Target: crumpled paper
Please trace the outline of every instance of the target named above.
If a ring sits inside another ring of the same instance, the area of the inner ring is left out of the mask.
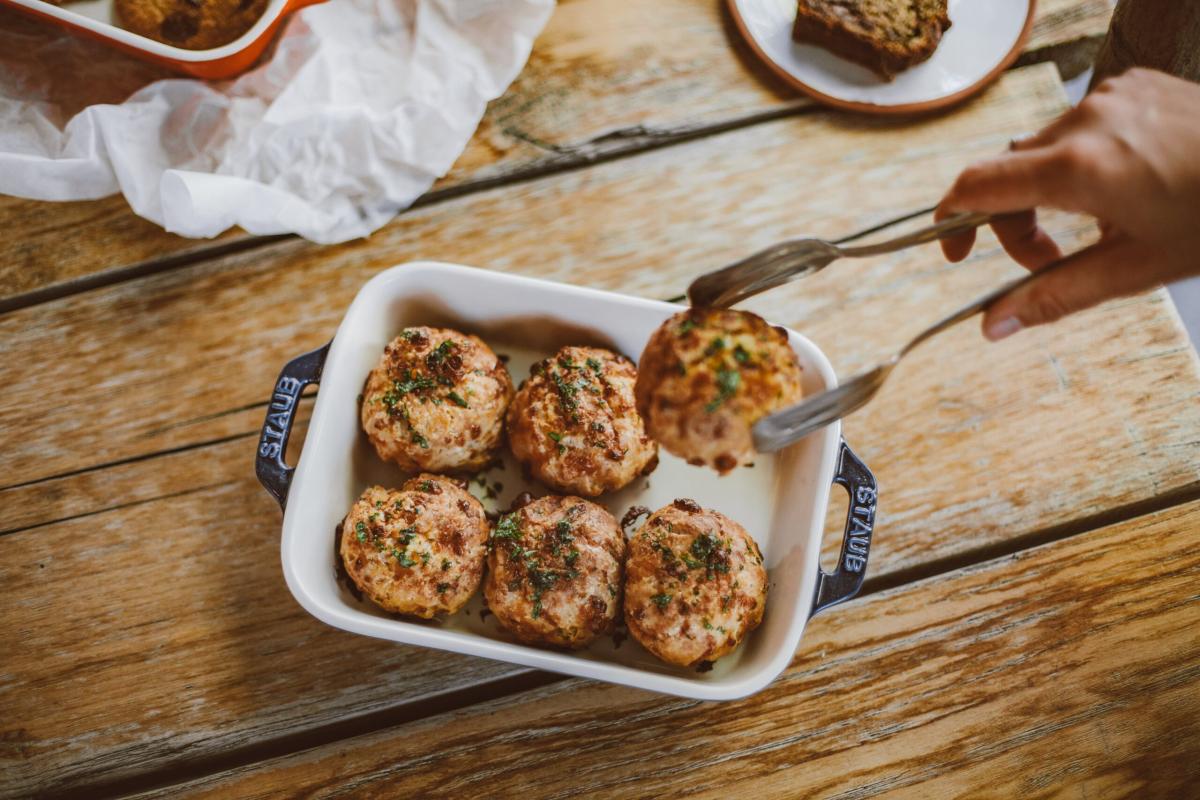
[[[409,205],[448,171],[473,134],[489,101],[499,96],[517,75],[553,8],[553,0],[329,0],[291,15],[269,56],[251,71],[224,83],[181,79],[106,47],[6,12],[0,31],[0,193],[44,200],[93,199],[121,191],[136,213],[186,237],[213,237],[235,224],[254,234],[296,233],[316,242],[331,243],[366,236]]]

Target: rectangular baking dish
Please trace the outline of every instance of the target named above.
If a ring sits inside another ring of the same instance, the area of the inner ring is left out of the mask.
[[[104,43],[143,59],[198,78],[215,79],[232,77],[250,67],[264,50],[286,15],[303,7],[324,0],[270,0],[261,18],[239,38],[225,45],[205,50],[189,50],[147,38],[120,27],[117,23],[112,0],[81,0],[57,6],[42,0],[0,0],[0,5],[6,5],[68,30]]]
[[[365,284],[350,306],[330,344],[292,360],[279,376],[259,441],[256,470],[261,481],[284,508],[281,554],[286,583],[298,602],[315,617],[335,627],[372,637],[499,660],[551,671],[699,699],[724,700],[744,696],[763,688],[789,664],[810,616],[857,593],[866,569],[876,507],[875,479],[842,441],[838,423],[724,478],[662,452],[659,468],[649,477],[600,500],[619,520],[632,504],[656,509],[678,497],[689,497],[738,521],[758,540],[770,579],[765,621],[739,649],[706,672],[675,668],[658,661],[634,641],[599,640],[578,653],[543,650],[516,643],[485,613],[478,594],[462,612],[432,623],[400,619],[356,598],[337,579],[335,528],[367,485],[398,486],[404,478],[398,469],[379,460],[360,429],[358,399],[366,378],[386,344],[408,325],[446,326],[479,335],[499,353],[508,354],[515,383],[527,375],[528,365],[567,344],[603,345],[636,359],[654,328],[680,308],[672,304],[447,264],[420,261],[387,269]],[[831,574],[820,570],[819,555],[832,483],[844,485],[851,497],[838,567]],[[817,347],[801,334],[787,332],[803,368],[806,394],[835,385],[833,369]],[[294,469],[285,463],[284,454],[301,392],[310,383],[321,383],[299,462]],[[527,485],[507,455],[502,496],[484,502],[500,508]]]

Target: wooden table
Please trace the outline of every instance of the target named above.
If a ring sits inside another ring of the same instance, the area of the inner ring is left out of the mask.
[[[981,97],[945,115],[881,121],[825,111],[790,94],[748,59],[719,3],[708,0],[574,0],[560,6],[518,82],[496,103],[454,170],[419,205],[367,240],[335,247],[231,233],[211,242],[178,239],[133,216],[120,198],[56,205],[0,198],[0,386],[0,584],[0,796],[13,797],[361,795],[418,797],[565,796],[782,796],[1195,797],[1200,776],[1200,374],[1167,295],[1155,291],[992,346],[965,324],[914,353],[870,407],[845,421],[846,436],[878,474],[882,495],[869,580],[860,598],[813,620],[788,672],[758,696],[722,705],[687,701],[361,638],[323,626],[295,605],[279,573],[279,512],[251,474],[257,431],[275,372],[287,358],[328,340],[353,292],[382,267],[429,257],[663,298],[678,294],[691,276],[797,232],[838,236],[933,202],[961,167],[1052,119],[1067,106],[1059,76],[1083,68],[1107,26],[1108,0],[1042,0],[1027,54]],[[843,265],[750,304],[816,339],[844,376],[869,363],[949,308],[1018,271],[987,236],[967,264],[946,265],[933,249]],[[1084,220],[1057,215],[1048,222],[1068,242],[1093,236]]]

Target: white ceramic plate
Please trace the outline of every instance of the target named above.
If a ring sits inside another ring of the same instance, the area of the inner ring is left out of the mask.
[[[629,639],[618,646],[606,638],[577,653],[542,650],[516,643],[491,617],[484,619],[479,595],[462,611],[436,622],[409,621],[388,614],[366,601],[357,600],[336,577],[335,528],[364,488],[375,483],[397,487],[404,479],[398,469],[379,460],[360,429],[358,395],[385,345],[407,325],[441,325],[480,335],[499,353],[507,355],[515,382],[528,375],[528,366],[566,344],[597,344],[636,357],[653,330],[680,307],[665,303],[457,266],[424,262],[389,268],[363,286],[347,312],[331,345],[293,360],[281,373],[260,441],[257,471],[267,488],[285,504],[281,553],[286,582],[301,606],[332,626],[383,639],[470,654],[558,672],[702,699],[731,699],[760,690],[788,665],[811,613],[853,595],[861,584],[874,514],[874,480],[841,441],[837,423],[776,454],[723,478],[662,452],[659,468],[647,478],[600,500],[619,519],[632,504],[658,508],[678,497],[690,497],[739,521],[758,540],[771,581],[765,621],[739,649],[705,673],[667,666]],[[831,481],[844,484],[854,499],[838,573],[819,573],[818,560]],[[281,459],[302,386],[321,383],[302,454],[293,474]],[[800,334],[788,332],[804,370],[804,389],[810,393],[835,385],[833,369],[818,349]],[[505,484],[499,498],[480,498],[494,510],[526,488],[545,495],[545,488],[527,486],[509,454],[506,473],[488,473],[488,482]]]
[[[883,80],[866,68],[843,59],[819,47],[794,43],[791,34],[796,12],[796,0],[728,0],[736,24],[754,51],[775,73],[796,88],[828,104],[875,113],[911,113],[935,109],[958,102],[981,90],[1018,56],[1034,17],[1035,0],[949,0],[948,9],[952,24],[930,59],[897,75],[891,83]]]

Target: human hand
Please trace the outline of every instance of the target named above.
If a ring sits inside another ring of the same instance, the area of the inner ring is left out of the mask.
[[[940,203],[937,219],[967,210],[1006,214],[991,224],[1004,249],[1020,264],[1035,271],[1063,257],[1057,245],[1037,223],[1036,210],[1040,206],[1096,216],[1102,234],[1099,242],[1065,258],[1064,264],[998,300],[984,313],[983,330],[993,342],[1024,328],[1049,322],[1116,297],[1133,294],[1188,275],[1200,274],[1200,86],[1156,71],[1135,69],[1103,82],[1078,105],[1036,135],[1014,142],[1011,152],[964,169]],[[950,261],[961,261],[969,254],[975,239],[973,232],[942,240],[943,252]]]

